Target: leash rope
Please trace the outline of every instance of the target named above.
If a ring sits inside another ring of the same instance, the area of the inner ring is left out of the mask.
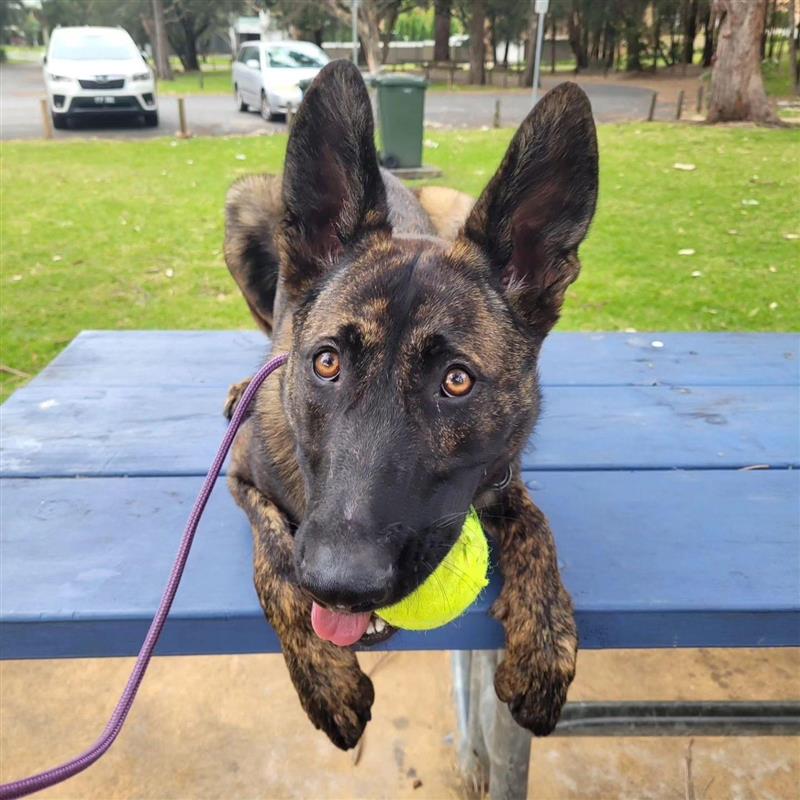
[[[117,737],[125,722],[164,626],[184,571],[197,528],[211,493],[236,434],[258,389],[267,378],[287,361],[289,354],[282,354],[272,359],[255,374],[240,399],[192,509],[180,543],[178,553],[160,603],[141,648],[125,688],[103,732],[93,745],[78,756],[56,767],[26,778],[0,785],[0,800],[12,800],[55,785],[83,771],[105,754]]]

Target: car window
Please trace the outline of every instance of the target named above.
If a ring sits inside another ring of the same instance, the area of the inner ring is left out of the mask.
[[[254,48],[251,46],[245,46],[241,48],[239,58],[238,57],[239,62],[244,63],[250,58],[254,57]]]
[[[321,51],[317,52],[308,51],[289,47],[281,47],[279,48],[270,48],[267,52],[270,67],[277,68],[299,68],[322,67],[327,63],[328,59]]]
[[[78,60],[125,60],[140,57],[139,51],[127,32],[114,30],[106,31],[73,31],[61,30],[51,38],[49,57],[55,59]]]

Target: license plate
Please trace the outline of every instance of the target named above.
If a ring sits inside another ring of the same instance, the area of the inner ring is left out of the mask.
[[[115,104],[116,100],[115,96],[95,96],[94,99],[95,104],[102,105],[111,105]]]

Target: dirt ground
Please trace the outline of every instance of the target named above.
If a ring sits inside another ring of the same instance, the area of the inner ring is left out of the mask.
[[[307,722],[279,656],[189,657],[155,659],[120,740],[100,762],[72,781],[41,794],[42,798],[118,799],[215,798],[417,798],[458,798],[464,795],[456,769],[457,731],[451,694],[450,663],[447,653],[395,653],[362,655],[364,666],[373,670],[377,698],[357,764],[353,754],[339,752]],[[800,796],[800,740],[787,738],[696,738],[693,744],[693,786],[686,784],[687,738],[552,738],[533,742],[529,797],[541,800],[689,800],[794,800]],[[0,779],[9,781],[73,755],[98,736],[122,688],[133,661],[128,659],[5,663],[0,666]],[[800,650],[781,650],[727,650],[582,652],[571,699],[800,699]]]

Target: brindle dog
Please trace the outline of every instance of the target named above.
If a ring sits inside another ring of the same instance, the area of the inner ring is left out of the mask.
[[[280,638],[288,669],[308,717],[341,749],[354,747],[370,717],[375,691],[348,644],[379,641],[394,632],[370,616],[373,610],[402,599],[430,574],[458,536],[468,507],[474,504],[497,545],[504,586],[492,612],[505,628],[506,654],[495,675],[496,692],[520,725],[541,736],[553,731],[574,673],[577,641],[571,601],[560,580],[553,538],[546,519],[530,498],[519,474],[520,456],[540,411],[537,362],[542,342],[558,318],[566,290],[579,274],[577,249],[587,232],[596,203],[598,162],[595,130],[589,102],[580,88],[567,82],[547,94],[520,125],[498,170],[460,228],[453,222],[465,205],[463,195],[427,189],[418,198],[378,166],[369,98],[360,74],[348,61],[326,65],[307,91],[289,137],[283,178],[252,175],[234,184],[227,200],[225,258],[259,325],[273,337],[273,352],[289,352],[286,368],[262,388],[235,445],[228,484],[253,526],[255,583],[265,614]],[[245,382],[231,388],[226,412],[233,409]]]

